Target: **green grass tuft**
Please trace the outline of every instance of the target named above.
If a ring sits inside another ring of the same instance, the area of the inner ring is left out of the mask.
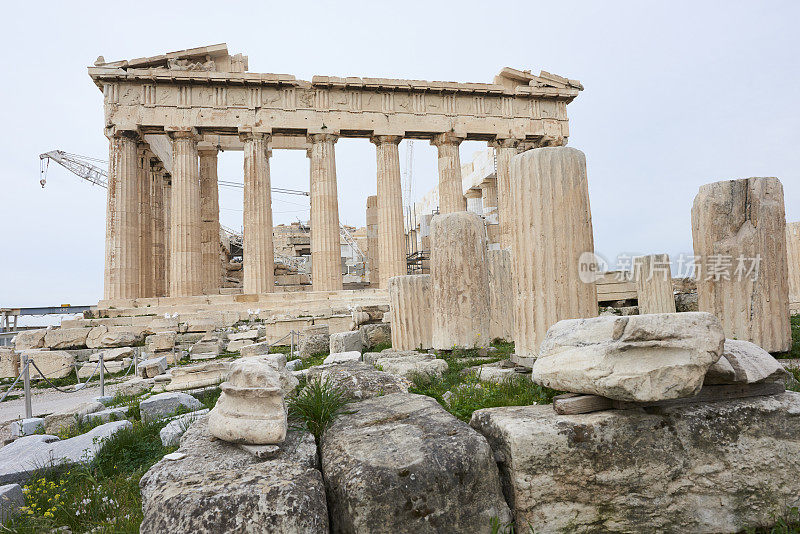
[[[313,435],[318,446],[322,436],[338,416],[347,413],[346,407],[352,400],[348,393],[342,388],[334,385],[327,379],[323,381],[319,377],[307,381],[304,387],[287,398],[288,414],[292,428],[307,430]]]

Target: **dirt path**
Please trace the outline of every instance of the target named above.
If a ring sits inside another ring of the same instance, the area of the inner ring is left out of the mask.
[[[62,393],[50,388],[45,389],[33,388],[32,406],[33,416],[39,416],[60,411],[90,400],[100,395],[100,385],[93,385],[73,393]],[[15,420],[24,417],[25,413],[24,396],[19,398],[0,403],[0,424],[10,420]],[[113,395],[117,386],[107,384],[105,390],[106,395]],[[21,387],[17,387],[12,395],[22,391]]]

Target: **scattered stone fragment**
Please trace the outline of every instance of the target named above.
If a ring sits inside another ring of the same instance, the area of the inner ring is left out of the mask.
[[[15,350],[19,351],[40,348],[44,347],[45,337],[47,333],[48,329],[40,329],[36,330],[26,330],[19,332],[13,339]]]
[[[119,421],[127,418],[128,412],[128,406],[122,406],[120,407],[115,407],[90,413],[82,416],[81,419],[84,421],[92,421],[99,420],[104,423],[111,421]]]
[[[549,329],[540,349],[540,354],[533,366],[533,382],[562,391],[600,395],[616,400],[645,402],[690,397],[699,393],[707,369],[721,357],[724,338],[719,320],[709,313],[691,312],[618,317],[611,316],[560,321]]]
[[[42,468],[58,465],[70,465],[80,462],[90,462],[95,456],[103,441],[123,429],[132,427],[128,420],[103,424],[83,434],[66,440],[58,440],[57,436],[47,435],[35,435],[23,437],[4,447],[0,456],[0,484],[23,483],[35,472]]]
[[[764,382],[772,382],[784,379],[788,373],[784,369],[782,365],[765,350],[750,342],[742,340],[725,339],[722,357],[709,368],[704,380],[704,384],[733,384],[737,383],[750,384]]]
[[[208,408],[173,417],[161,430],[159,435],[163,445],[166,447],[177,446],[181,438],[194,421],[200,417],[205,415],[209,412]]]
[[[139,363],[138,367],[138,371],[141,377],[146,378],[152,378],[158,375],[165,373],[167,368],[167,362],[166,357],[156,357],[145,360]]]
[[[85,347],[90,328],[54,328],[46,331],[44,342],[44,346],[54,349],[76,349]]]
[[[330,335],[330,340],[329,349],[331,354],[354,351],[361,352],[364,348],[360,331],[346,331],[335,333]]]
[[[56,413],[48,415],[44,418],[44,428],[46,433],[51,434],[56,434],[65,429],[75,425],[78,420],[89,414],[103,410],[106,407],[101,402],[95,401],[88,401]]]
[[[511,521],[511,513],[503,497],[497,465],[486,439],[447,412],[433,399],[427,396],[407,394],[390,394],[358,402],[350,414],[341,415],[325,433],[322,442],[322,461],[332,524],[341,532],[395,533],[400,532],[488,532],[493,518],[505,524]]]
[[[19,437],[32,435],[40,430],[44,430],[44,418],[33,417],[11,422],[11,429],[10,433],[12,438],[19,438]]]
[[[171,391],[184,390],[205,387],[219,384],[224,381],[228,373],[230,366],[230,362],[209,362],[209,363],[187,366],[173,368],[171,372],[171,380],[166,386],[166,391]]]
[[[498,459],[506,493],[517,522],[538,533],[579,532],[740,532],[773,525],[799,497],[800,487],[800,393],[788,392],[779,395],[694,404],[659,409],[653,414],[638,410],[609,410],[579,415],[557,415],[551,406],[528,406],[481,409],[473,413],[470,425],[487,437]]]
[[[89,358],[89,362],[98,362],[102,353],[104,362],[118,361],[129,358],[133,358],[135,350],[133,347],[122,347],[118,348],[112,348],[92,353]]]
[[[332,353],[323,360],[323,364],[333,364],[346,362],[353,361],[360,361],[362,356],[360,351],[350,351],[344,352]]]
[[[328,351],[330,341],[329,329],[327,325],[316,325],[305,329],[300,333],[299,344],[299,355],[303,360],[315,354]]]
[[[61,350],[34,350],[30,351],[24,351],[24,354],[34,361],[36,365],[46,377],[50,379],[67,377],[74,369],[75,357],[67,351]],[[29,370],[31,378],[42,378],[38,370],[31,364]]]
[[[19,509],[25,505],[25,500],[22,488],[19,484],[7,484],[0,487],[0,523],[3,523],[18,513]]]
[[[380,323],[376,324],[370,324],[362,325],[359,329],[362,344],[364,348],[371,348],[381,344],[387,344],[391,343],[391,326],[386,323]]]
[[[175,332],[158,332],[155,334],[151,335],[146,338],[147,349],[151,352],[164,351],[172,350],[174,348],[176,336]]]
[[[230,341],[247,340],[254,340],[258,339],[259,335],[258,329],[253,329],[244,331],[227,334]]]
[[[269,354],[271,347],[270,343],[266,342],[254,343],[250,343],[240,348],[239,351],[241,356],[245,357]]]
[[[12,349],[4,348],[0,348],[0,378],[15,378],[19,376],[20,372],[20,354]]]
[[[437,359],[433,354],[410,352],[391,352],[381,353],[380,357],[374,360],[375,366],[387,372],[408,378],[416,374],[422,374],[434,376],[440,376],[448,369],[448,365],[446,361],[442,359]]]
[[[180,407],[189,411],[195,411],[203,408],[202,403],[192,396],[182,392],[165,392],[150,397],[140,402],[139,406],[142,422],[158,420],[173,415]]]
[[[91,329],[86,339],[86,346],[90,348],[115,347],[135,346],[140,345],[144,342],[145,336],[150,333],[148,327],[140,326],[113,326],[109,327],[103,326],[97,326]]]
[[[117,386],[116,393],[127,396],[137,396],[151,389],[154,383],[154,379],[147,379],[139,377],[133,377],[122,383]]]
[[[372,365],[361,362],[348,362],[340,364],[314,367],[307,370],[307,378],[311,380],[318,379],[329,382],[332,386],[342,388],[353,398],[359,400],[392,393],[407,393],[411,382],[399,376],[375,369]]]
[[[311,434],[289,431],[277,454],[265,461],[222,440],[212,441],[205,416],[193,423],[182,438],[177,454],[182,455],[179,461],[160,460],[142,478],[140,483],[144,516],[140,529],[142,534],[160,534],[166,532],[250,532],[256,525],[261,532],[317,534],[329,530],[325,491],[321,474],[317,468],[316,447]]]
[[[495,362],[497,363],[486,364],[470,367],[463,370],[462,373],[474,373],[480,381],[489,381],[501,383],[507,380],[512,379],[520,374],[516,370],[516,366],[508,367],[504,366],[502,362]]]

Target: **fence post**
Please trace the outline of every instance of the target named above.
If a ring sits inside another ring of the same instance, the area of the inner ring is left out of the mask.
[[[105,396],[104,370],[103,353],[104,352],[100,352],[99,356],[100,376],[100,395],[101,397]]]
[[[138,370],[138,357],[139,351],[135,350],[134,351],[134,376],[138,376],[139,375]]]
[[[32,417],[32,408],[30,386],[30,375],[29,368],[30,362],[29,357],[23,353],[22,360],[24,366],[23,373],[24,386],[25,408],[25,413],[26,419]]]
[[[293,358],[294,354],[294,330],[290,330],[290,358]]]

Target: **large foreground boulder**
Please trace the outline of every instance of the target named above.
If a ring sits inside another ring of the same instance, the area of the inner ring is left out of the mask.
[[[398,533],[488,532],[493,517],[506,524],[512,517],[502,495],[497,467],[490,449],[484,438],[447,412],[433,398],[412,394],[391,394],[362,401],[350,407],[353,413],[340,416],[322,438],[322,461],[333,532],[352,533]]]
[[[487,437],[500,463],[506,497],[514,512],[517,525],[530,526],[536,533],[565,532],[735,532],[772,524],[800,501],[800,393],[787,392],[782,395],[686,405],[659,409],[654,413],[635,410],[612,410],[580,415],[557,415],[549,405],[482,409],[474,413],[470,425]]]
[[[724,337],[719,320],[709,313],[691,312],[618,317],[612,316],[559,321],[549,329],[540,349],[540,355],[533,365],[533,381],[556,390],[577,393],[595,394],[622,401],[659,401],[693,396],[699,392],[708,368],[719,359],[722,353]]]
[[[325,493],[321,474],[317,468],[316,446],[310,434],[290,431],[284,443],[275,447],[268,459],[262,459],[228,442],[213,440],[208,430],[207,416],[196,420],[183,436],[176,460],[162,459],[143,476],[140,483],[144,516],[140,529],[141,534],[177,532],[274,533],[313,533],[328,532],[328,518]]]

